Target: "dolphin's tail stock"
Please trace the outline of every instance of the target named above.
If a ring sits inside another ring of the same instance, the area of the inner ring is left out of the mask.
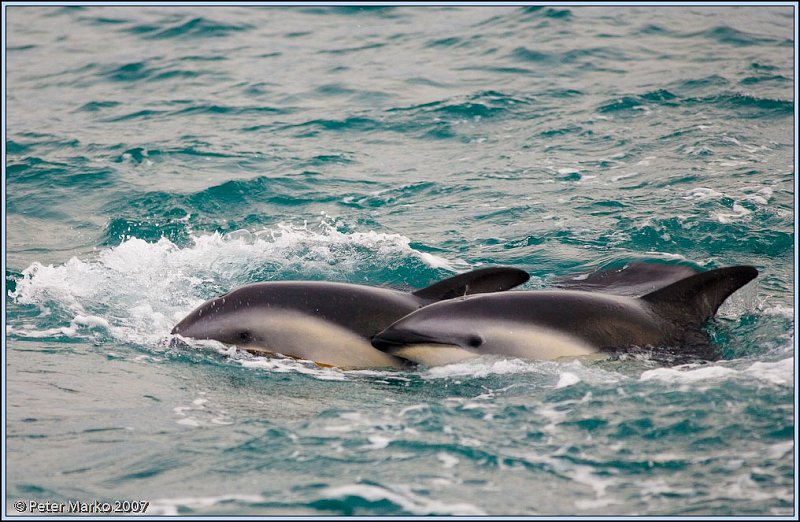
[[[520,269],[505,267],[493,267],[474,270],[448,278],[412,293],[417,297],[433,301],[449,299],[466,295],[506,291],[527,282],[531,277],[528,273]]]
[[[753,266],[736,266],[716,269],[692,275],[646,295],[641,298],[649,304],[657,314],[667,319],[678,322],[689,327],[698,327],[707,320],[714,316],[720,306],[729,296],[758,276],[758,272]]]

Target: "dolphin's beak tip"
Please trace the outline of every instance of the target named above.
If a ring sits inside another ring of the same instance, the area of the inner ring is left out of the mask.
[[[380,336],[381,335],[376,335],[378,336],[373,337],[371,341],[372,346],[380,350],[386,350],[392,347],[398,346],[401,343],[397,343]]]

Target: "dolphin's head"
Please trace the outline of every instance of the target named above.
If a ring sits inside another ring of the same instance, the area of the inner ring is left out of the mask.
[[[372,342],[373,346],[388,353],[395,353],[410,345],[436,345],[456,347],[466,350],[477,350],[484,344],[485,339],[480,331],[478,324],[471,320],[470,314],[464,313],[466,308],[465,303],[471,298],[460,298],[433,304],[419,310],[404,317],[373,337]]]
[[[374,349],[363,334],[325,319],[322,313],[326,298],[337,295],[335,291],[325,292],[326,287],[304,283],[299,285],[278,282],[255,284],[240,288],[202,304],[183,319],[173,329],[171,333],[194,339],[208,339],[235,346],[257,355],[281,354],[285,356],[314,361],[321,365],[356,369],[406,366],[406,362]]]
[[[256,296],[251,288],[244,287],[205,302],[190,313],[173,328],[171,333],[194,339],[211,339],[227,344],[233,344],[244,347],[250,345],[267,345],[269,333],[266,329],[267,323],[263,321],[264,313],[269,311],[269,298],[261,292]]]
[[[472,296],[433,304],[409,314],[373,337],[371,345],[385,352],[423,365],[432,366],[457,362],[470,357],[487,354],[492,354],[535,359],[554,359],[592,354],[596,350],[569,332],[556,330],[550,326],[539,324],[524,311],[525,293],[517,295],[503,294]]]
[[[477,331],[470,329],[470,325],[461,323],[458,319],[449,322],[443,321],[439,325],[426,313],[414,318],[415,312],[390,326],[372,338],[372,345],[376,348],[396,357],[427,366],[435,366],[460,362],[480,355],[480,348],[485,342],[484,337]]]

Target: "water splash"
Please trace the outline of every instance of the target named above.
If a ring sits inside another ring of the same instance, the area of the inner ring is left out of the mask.
[[[280,223],[276,228],[253,232],[241,230],[226,234],[193,235],[190,246],[182,247],[165,238],[152,243],[136,238],[125,239],[117,246],[101,250],[86,258],[73,257],[62,265],[46,265],[36,262],[24,270],[9,295],[15,305],[30,305],[49,318],[36,325],[10,323],[7,330],[10,335],[39,338],[60,337],[91,339],[101,332],[119,341],[157,348],[178,320],[203,301],[237,286],[263,280],[308,278],[340,280],[367,272],[374,267],[443,269],[455,272],[457,264],[439,256],[411,248],[409,239],[402,235],[376,232],[343,232],[324,220],[317,228]]]

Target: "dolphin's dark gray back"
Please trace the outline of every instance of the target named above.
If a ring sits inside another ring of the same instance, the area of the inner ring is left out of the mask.
[[[633,296],[642,296],[674,283],[698,273],[698,271],[689,266],[659,263],[634,262],[617,269],[600,270],[592,273],[557,278],[554,283],[554,287],[573,290],[596,291],[618,295]]]

